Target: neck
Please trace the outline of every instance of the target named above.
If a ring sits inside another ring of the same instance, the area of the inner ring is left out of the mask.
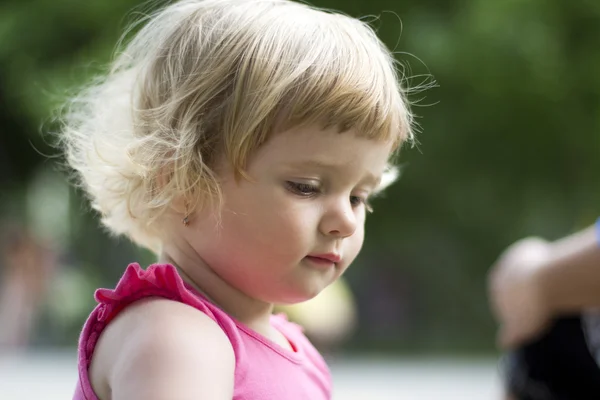
[[[270,316],[273,310],[273,304],[264,302],[250,297],[225,281],[195,252],[189,247],[168,245],[163,248],[160,258],[160,263],[168,263],[175,266],[183,280],[192,286],[209,300],[238,321],[258,332],[265,334],[270,330]]]

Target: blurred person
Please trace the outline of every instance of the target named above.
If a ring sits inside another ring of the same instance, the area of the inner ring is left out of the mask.
[[[0,290],[0,348],[13,351],[25,349],[30,343],[35,327],[35,323],[46,296],[49,286],[57,265],[56,258],[50,248],[41,243],[24,228],[10,227],[4,232],[5,236],[2,257],[4,270]]]
[[[569,399],[600,399],[600,314],[597,310],[600,306],[600,218],[595,225],[554,242],[549,242],[539,238],[529,238],[518,241],[503,253],[490,272],[490,299],[493,311],[500,324],[498,339],[499,345],[508,352],[503,362],[509,398],[520,400]]]
[[[412,140],[412,118],[392,55],[365,22],[288,0],[191,0],[174,3],[153,14],[117,58],[109,73],[74,98],[63,121],[62,135],[68,160],[106,228],[156,252],[160,261],[144,270],[136,263],[129,265],[114,290],[99,289],[95,296],[98,303],[85,324],[79,342],[79,378],[74,399],[308,399],[331,399],[331,376],[325,361],[296,325],[272,313],[274,304],[293,304],[311,299],[337,280],[359,253],[364,239],[364,225],[370,199],[398,176],[390,160],[404,142]]]

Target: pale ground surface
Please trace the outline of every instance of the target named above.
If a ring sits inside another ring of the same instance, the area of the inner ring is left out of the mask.
[[[393,399],[426,400],[500,400],[500,387],[495,360],[491,359],[476,360],[439,358],[407,359],[386,359],[363,356],[334,359],[330,364],[333,374],[335,390],[334,400]],[[0,355],[0,400],[60,400],[71,399],[76,378],[75,353],[67,351],[49,351],[18,356],[12,355]]]

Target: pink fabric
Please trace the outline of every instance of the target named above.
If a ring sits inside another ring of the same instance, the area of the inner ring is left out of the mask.
[[[96,343],[102,331],[118,313],[134,301],[150,296],[158,296],[189,305],[204,313],[218,323],[228,337],[234,350],[236,363],[235,369],[234,400],[301,400],[318,400],[331,398],[331,378],[329,370],[323,358],[303,334],[299,326],[287,321],[283,315],[273,315],[272,324],[289,340],[295,351],[291,351],[278,345],[233,319],[223,311],[211,303],[183,281],[172,265],[151,265],[145,271],[137,264],[130,264],[114,290],[98,289],[95,295],[98,304],[86,322],[80,337],[78,352],[79,379],[73,400],[98,400],[90,384],[88,371]]]

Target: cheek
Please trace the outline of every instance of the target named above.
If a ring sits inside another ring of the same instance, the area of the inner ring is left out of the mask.
[[[266,212],[260,220],[256,221],[256,226],[257,232],[255,240],[261,240],[261,244],[268,246],[275,254],[278,253],[289,256],[298,256],[297,252],[301,252],[303,257],[305,252],[309,250],[305,247],[314,245],[314,236],[317,231],[316,226],[317,217],[311,208],[296,205],[284,204],[276,204],[273,208]]]
[[[314,207],[308,207],[308,203],[296,203],[284,195],[267,196],[255,194],[237,197],[246,200],[228,204],[228,209],[223,217],[223,225],[235,238],[238,243],[246,243],[245,248],[252,250],[261,249],[265,246],[269,247],[271,253],[290,252],[292,247],[303,247],[315,229],[316,211]]]
[[[354,260],[359,253],[362,248],[364,241],[364,227],[360,227],[350,239],[349,237],[348,248],[348,252],[350,257],[349,262],[350,263]]]

